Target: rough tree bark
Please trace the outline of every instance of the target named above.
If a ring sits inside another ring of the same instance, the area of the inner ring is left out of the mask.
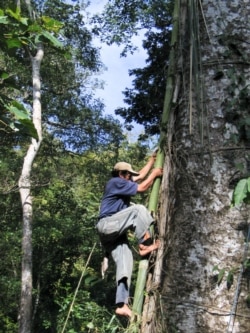
[[[166,154],[165,171],[161,201],[161,223],[166,239],[164,262],[162,271],[163,281],[161,291],[151,291],[158,294],[154,313],[157,319],[150,329],[151,333],[161,332],[200,333],[221,332],[248,333],[250,329],[250,310],[247,303],[249,276],[242,274],[243,261],[250,258],[250,254],[247,250],[246,234],[249,227],[249,209],[246,204],[239,208],[231,208],[232,193],[236,181],[249,173],[249,141],[245,131],[247,125],[245,121],[249,115],[249,95],[245,98],[243,92],[249,92],[250,73],[249,66],[249,18],[250,6],[248,1],[181,0],[182,12],[187,12],[186,19],[180,24],[179,63],[178,71],[182,77],[182,85],[173,114],[174,118],[169,124],[168,137],[166,141]]]
[[[40,44],[37,48],[37,52],[35,57],[31,57],[32,65],[33,93],[33,122],[38,134],[38,140],[32,138],[31,143],[28,148],[23,164],[22,171],[19,180],[19,189],[21,200],[23,215],[23,223],[22,228],[23,232],[22,241],[22,266],[21,289],[21,293],[19,317],[19,333],[31,333],[32,303],[32,214],[31,178],[32,164],[38,152],[42,139],[41,110],[41,94],[40,67],[44,54],[42,45]]]
[[[176,105],[180,87],[180,74],[175,70],[179,67],[176,61],[178,49],[179,21],[185,18],[184,12],[182,12],[182,16],[180,18],[180,6],[179,2],[175,2],[173,13],[173,25],[171,41],[171,48],[168,65],[168,71],[163,112],[161,123],[161,130],[159,144],[161,149],[166,152],[164,171],[161,187],[163,190],[160,196],[162,198],[161,207],[157,220],[161,220],[162,222],[158,223],[159,229],[159,237],[161,241],[161,246],[158,250],[154,263],[151,268],[147,267],[148,275],[146,287],[146,296],[144,302],[140,331],[144,333],[154,332],[155,328],[159,333],[161,325],[156,324],[156,305],[159,298],[159,289],[161,282],[162,271],[165,247],[166,245],[164,241],[166,233],[166,225],[165,221],[168,220],[167,214],[170,215],[171,198],[169,194],[169,182],[173,169],[171,162],[170,156],[172,149],[171,147],[173,138],[173,118],[172,105]],[[154,212],[158,208],[157,203],[154,203]],[[165,154],[161,153],[163,159]],[[168,129],[167,134],[167,138],[166,135],[166,129]],[[163,160],[160,165],[163,166]],[[157,160],[155,165],[157,167]]]

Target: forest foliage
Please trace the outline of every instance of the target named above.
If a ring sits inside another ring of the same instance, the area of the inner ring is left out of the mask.
[[[1,220],[0,311],[0,333],[11,333],[17,331],[17,321],[20,292],[22,215],[18,190],[18,180],[25,152],[31,137],[37,137],[31,120],[32,108],[32,88],[29,57],[32,53],[32,44],[40,40],[46,45],[45,55],[41,69],[42,85],[42,110],[44,138],[32,170],[33,222],[33,332],[61,333],[80,278],[84,273],[67,326],[67,332],[123,332],[125,323],[113,316],[113,307],[115,280],[111,265],[105,280],[101,280],[100,267],[103,253],[95,229],[103,188],[113,166],[119,160],[125,160],[138,169],[145,163],[149,152],[149,141],[141,140],[135,143],[129,143],[121,125],[114,117],[105,115],[103,102],[95,98],[96,83],[92,76],[103,69],[98,50],[92,44],[93,36],[99,36],[101,40],[109,45],[116,43],[125,47],[122,55],[135,50],[130,37],[142,30],[146,31],[143,45],[148,55],[146,68],[131,69],[130,75],[134,77],[132,88],[127,88],[124,93],[127,107],[117,109],[116,114],[124,118],[126,128],[131,130],[133,121],[145,126],[145,134],[141,139],[158,133],[165,90],[171,28],[172,1],[127,1],[117,0],[109,1],[105,12],[92,20],[92,25],[85,24],[87,3],[80,1],[31,1],[41,20],[39,25],[31,24],[27,8],[22,1],[22,12],[16,12],[16,1],[0,1],[0,85],[0,212]],[[238,203],[248,198],[249,192],[249,177],[239,190]],[[147,195],[137,197],[138,202],[147,202]],[[86,264],[93,249],[88,266]]]
[[[33,226],[32,240],[33,252],[33,295],[32,328],[34,332],[58,332],[62,331],[80,276],[84,270],[83,280],[77,294],[67,327],[67,332],[110,331],[123,329],[123,324],[112,317],[115,283],[113,274],[109,272],[105,280],[101,280],[100,267],[102,256],[102,250],[94,227],[98,217],[99,205],[104,185],[110,175],[110,171],[117,160],[126,160],[136,168],[140,168],[148,156],[148,142],[128,143],[119,122],[112,117],[104,115],[104,104],[93,96],[96,82],[92,80],[92,75],[103,68],[98,51],[92,44],[92,33],[86,26],[81,13],[83,4],[76,1],[69,2],[53,1],[33,1],[34,13],[42,19],[36,25],[30,18],[29,8],[22,2],[21,11],[17,9],[14,1],[0,2],[1,84],[0,145],[1,157],[0,162],[1,248],[2,257],[0,285],[1,294],[0,311],[0,332],[17,332],[21,277],[21,246],[22,232],[21,228],[22,212],[18,190],[18,180],[26,150],[32,137],[36,139],[36,133],[32,121],[32,87],[30,65],[30,57],[34,55],[33,44],[41,42],[45,45],[45,56],[41,68],[42,94],[43,142],[32,168]],[[86,263],[94,246],[94,250],[87,268]],[[147,197],[138,197],[139,201],[145,201]]]

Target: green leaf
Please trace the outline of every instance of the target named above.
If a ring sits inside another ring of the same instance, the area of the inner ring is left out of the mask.
[[[6,17],[8,16],[3,16],[1,12],[0,13],[0,24],[8,24],[9,22],[8,18]]]
[[[13,114],[16,120],[15,122],[11,121],[7,118],[6,117],[6,122],[4,118],[5,117],[0,117],[1,121],[7,126],[14,130],[18,130],[21,135],[29,136],[34,138],[38,140],[38,134],[36,129],[31,119],[30,119],[28,111],[19,103],[15,101],[10,106],[6,106],[6,107],[9,111],[9,112]]]
[[[4,79],[2,80],[9,78],[10,75],[8,73],[4,72],[1,74],[1,79]]]
[[[30,119],[30,116],[28,112],[24,107],[24,106],[17,102],[18,101],[13,101],[11,105],[7,107],[10,112],[14,115],[17,120],[26,119]]]
[[[67,51],[64,53],[64,58],[67,60],[71,60],[72,58],[72,53],[71,53]]]
[[[14,13],[11,9],[7,9],[6,12],[8,14],[13,18],[17,20],[19,22],[27,26],[28,24],[28,18],[24,17],[23,18],[20,14],[20,9],[19,11],[17,7],[16,13],[15,11]]]
[[[12,39],[7,39],[7,46],[9,49],[13,48],[17,48],[22,47],[22,45],[21,41],[17,38],[10,38]]]
[[[19,130],[21,134],[27,135],[34,138],[38,140],[38,134],[31,119],[30,120],[30,115],[23,105],[16,101],[13,101],[11,105],[6,107],[7,108],[11,114],[12,113],[17,121],[17,122],[14,123],[12,127]]]
[[[236,186],[236,187],[233,194],[233,203],[236,205],[238,205],[242,203],[247,196],[247,195],[250,191],[250,176],[249,178],[241,179]]]
[[[15,127],[19,129],[22,134],[25,134],[36,139],[37,140],[39,139],[37,131],[34,126],[33,122],[29,119],[23,119],[19,120],[19,122],[21,124],[15,123]]]
[[[225,269],[221,269],[219,272],[217,282],[218,285],[220,285],[220,283],[221,283],[225,273]]]
[[[42,30],[41,26],[35,23],[33,24],[32,24],[28,27],[28,31],[34,33],[38,33],[39,31],[39,34]]]
[[[42,31],[41,35],[42,35],[51,42],[52,42],[52,44],[56,47],[62,48],[63,46],[61,42],[55,37],[50,33],[47,31]]]
[[[42,16],[42,18],[44,25],[47,31],[48,30],[53,31],[53,32],[57,32],[63,27],[63,23],[60,22],[52,18],[46,16]]]
[[[233,283],[234,277],[233,275],[234,271],[232,270],[231,269],[228,273],[226,281],[227,283],[227,289],[229,290],[231,287]]]

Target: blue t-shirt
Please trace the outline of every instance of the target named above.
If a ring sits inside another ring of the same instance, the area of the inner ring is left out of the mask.
[[[106,185],[100,208],[100,213],[99,218],[110,216],[130,206],[130,197],[137,193],[138,184],[132,181],[129,181],[119,177],[112,177]]]

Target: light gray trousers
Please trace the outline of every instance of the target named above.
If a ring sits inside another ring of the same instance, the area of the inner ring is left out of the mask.
[[[128,289],[130,287],[133,265],[133,258],[126,234],[128,230],[134,230],[137,240],[141,239],[154,221],[151,215],[145,206],[136,204],[129,207],[109,217],[102,218],[96,225],[101,241],[106,251],[110,253],[116,265],[116,280],[117,284],[122,278],[127,278]],[[117,295],[118,299],[119,295]]]

